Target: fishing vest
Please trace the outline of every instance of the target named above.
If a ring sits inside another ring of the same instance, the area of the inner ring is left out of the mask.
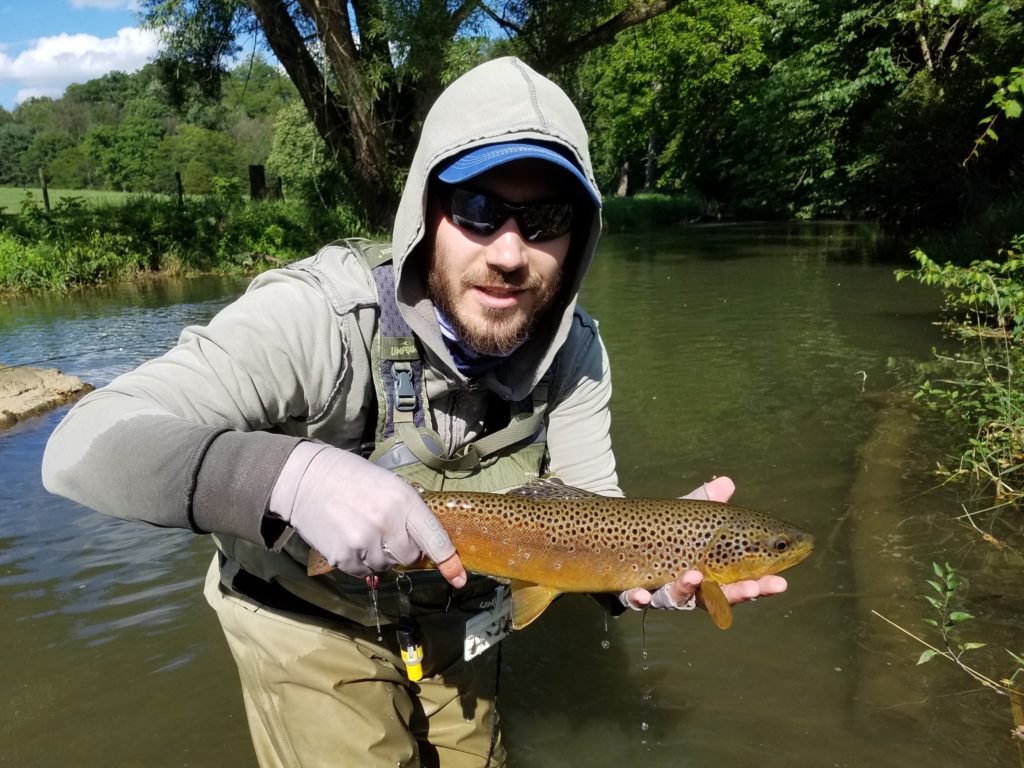
[[[375,437],[367,459],[429,490],[447,490],[504,492],[540,475],[546,456],[546,434],[544,415],[547,407],[549,376],[545,376],[528,399],[509,404],[508,425],[465,446],[452,456],[445,453],[441,436],[426,424],[429,407],[423,375],[423,367],[416,338],[397,307],[390,245],[352,238],[343,242],[351,251],[358,254],[373,278],[379,311],[376,334],[371,347],[371,363],[378,411]]]
[[[363,239],[347,239],[336,244],[347,247],[369,273],[376,293],[378,320],[371,344],[371,367],[376,399],[376,424],[368,424],[361,453],[371,461],[428,490],[444,490],[505,492],[542,475],[547,457],[545,418],[550,376],[545,376],[529,398],[508,404],[509,423],[448,455],[442,437],[429,426],[429,408],[418,341],[399,311],[395,293],[395,274],[390,245]],[[214,536],[225,560],[222,566],[222,583],[239,591],[239,571],[287,591],[305,603],[365,625],[395,620],[392,604],[395,598],[393,581],[382,575],[378,608],[374,608],[364,580],[336,571],[310,578],[305,571],[310,547],[296,532],[277,553],[234,537]],[[451,590],[437,572],[413,573],[413,612],[447,610],[453,598]],[[474,601],[484,604],[494,590],[493,580],[471,575],[468,585],[457,592],[461,611],[474,612]]]

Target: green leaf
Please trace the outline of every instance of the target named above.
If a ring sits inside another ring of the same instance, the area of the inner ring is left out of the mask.
[[[1022,112],[1022,107],[1019,101],[1011,99],[1002,104],[1005,115],[1009,118],[1017,118],[1021,116]]]
[[[937,655],[937,651],[931,650],[924,650],[920,656],[917,662],[917,666],[923,664],[929,661],[936,655]]]
[[[939,564],[933,561],[932,565],[934,574],[940,578],[944,578],[945,572]]]
[[[921,620],[923,621],[923,622],[937,628],[938,624],[936,620],[934,619],[926,618]]]
[[[972,650],[984,647],[986,646],[986,643],[973,642],[969,642],[962,645],[961,648],[964,651]]]
[[[972,619],[975,617],[969,613],[963,612],[952,612],[949,617],[951,621],[956,622],[960,622]]]
[[[945,588],[937,582],[932,580],[926,580],[928,584],[940,594],[945,594]]]

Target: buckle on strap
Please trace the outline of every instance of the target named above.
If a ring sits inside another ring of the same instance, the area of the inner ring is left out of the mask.
[[[398,411],[407,412],[412,411],[416,408],[417,398],[413,382],[413,371],[410,362],[396,362],[391,365],[395,378],[395,407]]]

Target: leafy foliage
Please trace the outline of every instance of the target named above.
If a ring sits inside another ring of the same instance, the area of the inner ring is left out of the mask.
[[[925,378],[914,397],[940,413],[968,434],[966,446],[956,466],[943,469],[946,475],[990,483],[997,498],[1011,501],[1024,499],[1024,389],[1018,381],[1018,372],[1024,364],[1024,236],[1017,236],[999,260],[974,260],[967,268],[948,263],[940,266],[919,249],[913,253],[918,269],[897,271],[897,279],[912,278],[922,283],[940,287],[946,299],[946,329],[963,342],[959,353],[937,357],[935,362],[922,368]]]
[[[1010,696],[1015,713],[1022,693],[1014,689],[1018,676],[1024,676],[1024,657],[1006,648],[1011,660],[1011,672],[998,681],[991,679],[965,663],[963,657],[968,652],[987,647],[984,642],[962,640],[961,629],[976,617],[956,605],[960,602],[959,594],[964,583],[956,569],[947,562],[943,565],[933,562],[932,567],[935,578],[925,580],[935,594],[925,594],[924,598],[936,612],[937,618],[924,618],[924,622],[937,630],[944,650],[930,646],[918,658],[918,665],[926,663],[937,657],[944,657],[952,661],[976,680],[997,693]]]
[[[306,256],[339,232],[369,235],[373,232],[346,207],[315,211],[300,202],[245,202],[233,180],[213,179],[213,193],[205,197],[186,198],[182,205],[163,197],[131,196],[124,202],[87,205],[81,198],[63,197],[49,213],[29,199],[0,232],[0,292],[24,290],[68,290],[76,286],[118,280],[148,271],[189,273],[202,272],[250,273]]]
[[[937,0],[925,4],[908,0],[833,0],[821,3],[792,0],[705,2],[688,3],[622,35],[608,50],[595,51],[580,69],[578,93],[594,95],[586,103],[595,138],[595,158],[605,185],[616,191],[628,171],[630,189],[688,190],[716,202],[727,215],[873,217],[909,228],[948,225],[986,208],[1019,178],[1024,139],[1020,126],[1007,124],[998,150],[966,169],[961,162],[976,139],[978,118],[991,95],[991,78],[1024,59],[1024,16],[1020,2]],[[1017,99],[1013,78],[1001,82],[1010,111]]]
[[[971,614],[953,607],[952,602],[963,583],[959,575],[947,562],[944,566],[933,562],[933,571],[937,580],[928,579],[927,583],[936,594],[926,594],[924,598],[938,614],[938,618],[925,618],[924,622],[937,629],[948,652],[955,660],[959,660],[963,654],[969,651],[985,647],[985,643],[964,641],[959,638],[959,625],[974,618]],[[941,652],[934,649],[928,649],[922,653],[918,660],[918,664],[926,663]]]

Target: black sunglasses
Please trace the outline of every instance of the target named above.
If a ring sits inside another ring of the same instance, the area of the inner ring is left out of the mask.
[[[566,202],[537,202],[513,204],[495,195],[460,186],[443,185],[439,197],[445,214],[458,227],[479,235],[488,235],[498,230],[510,217],[514,218],[522,237],[529,242],[553,240],[568,233],[572,225],[573,204]]]

